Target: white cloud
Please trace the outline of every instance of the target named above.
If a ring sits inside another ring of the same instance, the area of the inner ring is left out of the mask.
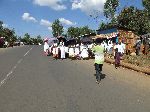
[[[34,17],[33,17],[29,15],[31,14],[27,13],[25,13],[22,15],[22,19],[26,21],[38,22],[37,21]]]
[[[63,10],[67,8],[66,6],[62,4],[63,0],[33,0],[34,4],[36,4],[40,6],[46,6],[50,7],[55,10]]]
[[[51,22],[47,20],[41,19],[40,24],[41,25],[46,26],[51,33],[52,30],[52,26],[51,28],[52,23]]]
[[[59,20],[62,24],[69,25],[76,25],[76,23],[71,22],[71,21],[64,18],[59,18]]]
[[[48,26],[48,27],[52,25],[52,23],[51,22],[47,20],[41,19],[40,24],[40,25],[47,26]]]
[[[68,28],[64,27],[63,26],[64,32],[65,33],[67,33]]]
[[[52,30],[52,27],[48,27],[48,29],[51,33]]]
[[[4,28],[8,28],[8,25],[3,23],[2,25]]]
[[[106,1],[107,0],[74,0],[72,4],[72,10],[79,9],[87,14],[94,14],[95,12],[98,13],[102,13],[103,12],[104,4]]]

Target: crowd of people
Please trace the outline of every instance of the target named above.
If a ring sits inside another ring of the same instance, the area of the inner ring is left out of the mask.
[[[47,38],[44,42],[44,51],[45,55],[52,55],[55,60],[60,59],[64,59],[69,58],[73,60],[74,59],[78,59],[78,60],[82,59],[86,59],[95,58],[95,62],[96,78],[97,79],[96,82],[99,83],[100,83],[101,77],[100,79],[103,64],[104,60],[104,55],[107,54],[114,55],[115,61],[115,66],[116,68],[119,67],[120,63],[120,58],[125,52],[125,48],[126,48],[124,43],[120,42],[121,43],[117,44],[114,45],[112,41],[109,40],[108,42],[104,41],[96,42],[88,44],[82,43],[83,42],[69,45],[64,45],[66,44],[62,41],[60,42],[56,42],[50,45],[49,46]]]
[[[95,43],[86,44],[81,42],[82,43],[78,43],[69,45],[66,46],[64,42],[62,41],[58,43],[59,42],[54,43],[51,45],[48,44],[48,40],[45,40],[44,43],[44,51],[46,55],[51,55],[56,59],[63,59],[67,58],[76,59],[86,59],[93,58],[94,54],[93,55],[92,48],[94,47]],[[118,51],[122,56],[125,53],[126,49],[126,47],[124,43],[120,42],[121,43],[116,43],[115,46],[113,42],[109,40],[108,42],[104,41],[102,41],[101,46],[105,47],[104,48],[105,53],[106,53],[110,54],[115,55],[115,49],[118,49]]]
[[[122,41],[117,42],[115,43],[111,40],[104,40],[96,41],[89,43],[82,43],[82,42],[71,44],[67,44],[67,46],[63,40],[62,40],[58,42],[54,42],[54,43],[50,45],[49,46],[48,41],[47,38],[44,42],[44,53],[47,55],[52,55],[55,60],[60,59],[64,59],[69,58],[73,60],[78,59],[76,60],[87,59],[95,58],[95,62],[96,78],[97,79],[96,82],[99,83],[101,79],[101,77],[100,79],[103,64],[104,60],[104,56],[107,55],[108,58],[113,56],[115,61],[115,68],[117,69],[120,65],[120,61],[122,56],[125,54],[127,55],[131,53],[128,48],[126,44]],[[135,53],[138,57],[141,47],[141,43],[143,42],[138,39],[136,43],[135,44]],[[148,49],[146,45],[145,49],[146,48],[145,50]],[[144,44],[147,45],[149,44]]]
[[[81,44],[67,45],[67,47],[63,41],[62,41],[58,43],[57,42],[52,44],[52,45],[49,46],[48,41],[49,40],[45,40],[44,45],[44,53],[47,55],[52,55],[54,59],[62,59],[62,60],[67,58],[76,59],[89,59],[91,57],[92,59],[92,54],[91,49],[93,45],[94,44],[89,44],[87,45],[86,43],[86,45],[82,43]]]

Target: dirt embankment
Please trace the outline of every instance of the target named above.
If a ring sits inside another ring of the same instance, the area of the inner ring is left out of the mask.
[[[150,55],[144,56],[146,55],[136,56],[129,56],[125,55],[121,61],[120,65],[126,68],[131,69],[136,71],[145,73],[146,74],[150,75]],[[106,57],[105,56],[105,60],[106,62],[114,64],[114,60],[113,57],[108,57],[110,58]]]

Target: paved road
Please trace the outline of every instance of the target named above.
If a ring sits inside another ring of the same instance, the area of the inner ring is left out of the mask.
[[[47,57],[42,54],[43,46],[24,46],[5,50],[0,52],[0,112],[150,112],[150,77],[145,75],[144,74],[121,68],[116,70],[113,65],[104,64],[104,68],[103,72],[106,76],[105,77],[100,85],[96,84],[94,75],[93,60],[78,60],[72,61],[68,59],[66,60],[53,60],[52,57]]]

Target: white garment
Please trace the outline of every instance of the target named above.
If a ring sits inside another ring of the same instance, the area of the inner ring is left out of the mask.
[[[87,48],[83,48],[83,50],[81,52],[81,57],[84,58],[88,58],[88,52]]]
[[[44,52],[46,52],[49,48],[49,46],[47,42],[45,42],[44,45]]]
[[[108,43],[104,42],[104,47],[106,51],[108,45],[106,44]]]
[[[54,54],[52,55],[57,55],[58,53],[58,47],[54,47],[52,53]]]
[[[80,47],[80,51],[82,51],[84,47],[84,45],[81,45]]]
[[[68,50],[70,49],[67,47],[65,47],[65,52],[68,53],[70,52]]]
[[[90,49],[92,49],[93,45],[94,44],[89,44],[88,47]]]
[[[113,46],[113,44],[108,44],[107,49],[109,52],[110,50]]]
[[[71,57],[75,55],[74,52],[74,48],[70,47],[72,48],[69,48],[69,57]]]
[[[57,46],[59,44],[55,43],[54,42],[54,46]]]
[[[123,50],[122,53],[125,53],[126,45],[123,43],[121,44],[123,49],[121,50]]]
[[[65,46],[61,46],[60,48],[61,54],[61,59],[64,59],[65,57]]]
[[[8,42],[6,40],[5,43],[6,47],[8,44]]]
[[[119,44],[118,47],[118,52],[123,53],[124,51],[124,50],[123,46]]]
[[[75,54],[76,56],[79,55],[79,51],[80,53],[79,48],[80,47],[76,47],[75,50]]]
[[[106,48],[106,44],[104,42],[100,45],[104,47],[105,50]]]
[[[49,51],[51,54],[52,50],[52,46],[49,47]]]
[[[64,47],[64,42],[60,42],[60,46],[62,46],[63,45]]]

